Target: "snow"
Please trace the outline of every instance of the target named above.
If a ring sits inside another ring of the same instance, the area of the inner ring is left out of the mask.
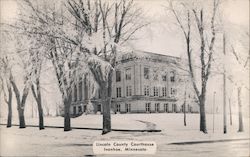
[[[112,115],[112,125],[113,129],[149,129],[148,126],[155,126],[155,129],[161,129],[163,132],[124,132],[114,131],[105,135],[101,135],[101,130],[73,130],[69,132],[65,132],[61,129],[48,128],[40,131],[38,128],[28,127],[24,129],[19,129],[15,126],[11,128],[7,128],[4,126],[0,126],[1,144],[1,151],[0,156],[32,156],[36,155],[47,156],[72,156],[93,155],[92,146],[93,142],[99,140],[118,140],[123,141],[127,140],[148,141],[155,141],[157,144],[157,156],[163,156],[167,153],[171,156],[199,156],[202,154],[205,156],[219,156],[213,153],[219,153],[223,156],[230,156],[230,153],[234,153],[237,156],[247,156],[249,153],[249,142],[243,141],[214,143],[210,144],[206,143],[197,145],[168,145],[171,143],[178,142],[212,140],[231,139],[238,139],[249,138],[249,118],[244,117],[244,133],[237,133],[238,121],[236,114],[233,117],[233,125],[228,124],[228,134],[223,134],[222,119],[222,115],[215,115],[215,134],[212,130],[212,115],[207,115],[207,122],[208,134],[204,134],[199,131],[199,114],[187,114],[187,127],[183,126],[183,114],[179,113],[175,114],[171,113],[159,113],[157,114],[116,114]],[[72,118],[72,127],[81,127],[102,128],[102,115],[83,115],[77,118]],[[63,126],[63,117],[45,117],[45,125]],[[38,119],[36,118],[26,118],[26,124],[38,124]],[[1,119],[1,123],[7,122],[5,119]],[[18,123],[15,119],[13,123]]]

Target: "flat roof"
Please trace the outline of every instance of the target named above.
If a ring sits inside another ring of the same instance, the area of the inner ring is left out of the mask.
[[[125,53],[124,53],[117,58],[117,62],[124,62],[133,60],[138,59],[143,59],[155,62],[166,62],[175,63],[175,64],[179,62],[182,59],[179,57],[171,56],[169,55],[159,54],[151,52],[144,51],[140,50],[133,50],[133,51]]]

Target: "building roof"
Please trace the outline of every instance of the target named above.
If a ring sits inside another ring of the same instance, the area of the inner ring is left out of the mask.
[[[117,60],[116,64],[130,62],[128,61],[141,60],[145,60],[150,62],[163,63],[168,64],[169,67],[174,67],[181,71],[186,72],[184,73],[188,72],[187,65],[188,64],[185,64],[183,60],[179,57],[154,53],[140,50],[134,50],[131,52],[123,53],[123,54],[118,57],[117,56]]]
[[[119,57],[117,59],[118,62],[123,62],[121,63],[133,60],[140,59],[148,60],[154,62],[164,62],[178,64],[176,63],[180,62],[180,58],[178,57],[167,55],[159,54],[145,51],[139,50],[133,50],[135,51],[125,53],[123,54]]]

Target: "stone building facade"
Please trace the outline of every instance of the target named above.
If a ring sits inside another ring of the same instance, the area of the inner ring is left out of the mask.
[[[183,105],[186,101],[186,112],[198,112],[199,110],[188,74],[185,70],[185,65],[183,65],[181,59],[177,57],[156,54],[148,52],[137,51],[135,52],[127,53],[121,56],[116,63],[115,70],[113,74],[112,93],[112,98],[111,107],[112,113],[173,113],[183,112]],[[71,108],[72,114],[79,114],[88,111],[88,112],[97,113],[102,112],[102,105],[99,98],[99,91],[93,93],[90,81],[94,79],[90,75],[86,75],[74,89],[73,96],[73,100]]]

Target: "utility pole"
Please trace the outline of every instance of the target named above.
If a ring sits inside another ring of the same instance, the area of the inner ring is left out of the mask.
[[[184,100],[184,104],[183,105],[185,106],[183,106],[184,120],[184,126],[186,126],[186,87],[185,89]]]
[[[214,112],[215,106],[215,96],[216,92],[214,92],[213,95],[213,109],[212,107],[213,111],[213,134],[214,132],[214,123],[215,117],[214,119],[215,110]]]
[[[229,97],[229,106],[230,118],[230,125],[232,125],[232,118],[231,105],[231,99]]]
[[[34,118],[34,111],[33,104],[34,106],[33,102],[34,103],[32,98],[32,106],[31,104],[32,110],[32,118]]]
[[[225,58],[224,61],[224,66],[223,81],[223,131],[225,135],[227,132],[227,126],[226,122],[227,122],[226,102],[226,75],[225,62]],[[223,51],[225,57],[226,55],[226,41],[225,34],[223,34]]]

